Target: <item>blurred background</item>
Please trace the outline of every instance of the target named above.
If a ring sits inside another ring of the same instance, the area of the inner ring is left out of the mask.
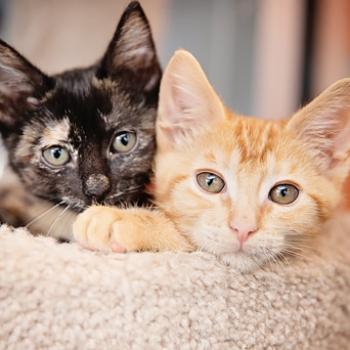
[[[270,118],[286,117],[337,79],[350,75],[350,0],[140,0],[150,21],[161,61],[164,66],[176,48],[185,48],[191,51],[202,64],[211,81],[226,103],[238,113],[255,115]],[[78,66],[84,66],[92,63],[101,56],[111,38],[121,14],[129,0],[0,0],[0,35],[45,72],[51,73]]]
[[[164,66],[176,48],[187,48],[199,59],[213,84],[226,103],[237,112],[271,118],[285,117],[337,79],[350,75],[350,0],[140,0],[151,23],[161,62]],[[0,0],[1,18],[0,35],[43,70],[49,73],[92,63],[101,56],[111,38],[123,9],[127,6],[129,0]]]

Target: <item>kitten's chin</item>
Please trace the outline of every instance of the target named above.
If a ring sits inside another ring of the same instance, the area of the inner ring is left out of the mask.
[[[252,258],[247,254],[243,252],[234,252],[236,253],[219,255],[220,260],[227,265],[242,273],[246,273],[253,272],[259,269],[264,263],[264,261],[258,261],[254,258],[255,259]]]

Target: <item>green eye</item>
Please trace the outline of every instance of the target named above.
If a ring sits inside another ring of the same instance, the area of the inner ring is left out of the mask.
[[[280,184],[275,186],[270,190],[269,195],[270,200],[278,204],[285,205],[293,203],[298,197],[299,193],[299,189],[295,186],[290,184]]]
[[[122,153],[126,153],[130,151],[135,146],[136,142],[136,133],[127,131],[122,131],[116,135],[112,145],[112,147],[115,152]]]
[[[64,147],[60,146],[51,146],[43,151],[43,156],[46,161],[51,165],[57,167],[62,166],[69,162],[70,158],[70,154],[69,153]]]
[[[217,175],[213,173],[207,172],[203,172],[201,173],[200,173],[196,176],[197,182],[202,189],[208,192],[213,193],[220,193],[223,189],[225,187],[225,183],[223,179]]]

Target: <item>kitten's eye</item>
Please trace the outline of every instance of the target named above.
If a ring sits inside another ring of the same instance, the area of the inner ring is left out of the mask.
[[[280,184],[275,186],[270,190],[269,195],[270,200],[271,200],[276,203],[283,205],[285,205],[293,203],[298,197],[299,193],[299,189],[293,185],[289,184]]]
[[[42,154],[44,158],[50,165],[55,166],[62,166],[69,162],[70,158],[70,154],[69,153],[64,147],[58,146],[53,146],[44,150]]]
[[[126,153],[128,152],[135,146],[136,142],[136,132],[124,131],[120,132],[116,135],[112,145],[113,150],[119,153]]]
[[[218,193],[222,191],[222,190],[225,186],[225,183],[223,179],[217,175],[209,172],[203,172],[198,174],[196,178],[199,185],[202,189],[208,192],[214,193]]]

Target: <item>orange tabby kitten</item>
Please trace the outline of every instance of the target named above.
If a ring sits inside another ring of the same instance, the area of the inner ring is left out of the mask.
[[[193,56],[185,51],[177,51],[171,60],[164,74],[161,86],[157,133],[158,150],[155,161],[154,193],[158,210],[137,208],[121,209],[110,207],[92,207],[79,216],[74,225],[74,233],[77,241],[93,249],[121,251],[150,250],[155,251],[200,249],[214,254],[241,271],[251,270],[286,254],[299,255],[312,238],[319,233],[324,222],[329,218],[340,200],[342,187],[350,166],[349,158],[350,142],[350,78],[339,81],[288,120],[282,121],[267,121],[235,115],[225,107],[211,86],[200,66]]]

